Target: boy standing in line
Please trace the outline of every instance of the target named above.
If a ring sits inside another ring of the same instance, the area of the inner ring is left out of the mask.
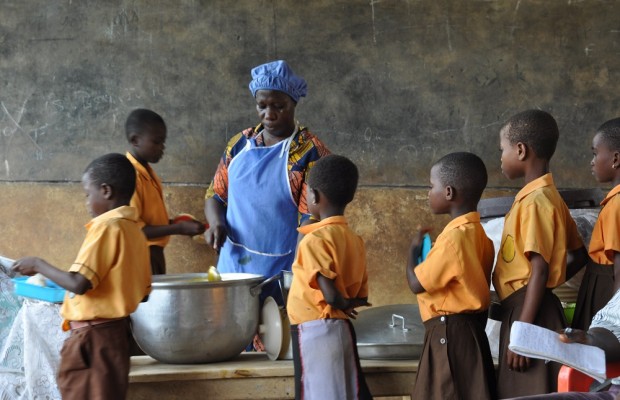
[[[358,180],[357,166],[345,157],[334,155],[329,155],[318,160],[310,173],[306,197],[309,211],[319,222],[298,228],[299,232],[305,235],[301,241],[292,267],[293,279],[288,297],[287,310],[291,324],[291,328],[295,374],[295,399],[312,400],[371,399],[361,368],[357,352],[355,332],[349,318],[355,318],[355,307],[371,305],[367,302],[368,290],[364,240],[349,228],[344,213],[347,204],[353,200]]]
[[[552,392],[557,391],[557,380],[560,364],[531,359],[515,354],[508,349],[511,325],[515,321],[527,322],[553,330],[563,329],[566,325],[563,309],[558,298],[552,293],[552,289],[563,283],[576,270],[574,266],[583,266],[587,260],[587,255],[575,223],[554,184],[549,165],[557,144],[559,133],[556,121],[549,113],[538,110],[528,110],[511,117],[500,131],[501,166],[503,174],[510,180],[524,178],[526,184],[517,194],[511,209],[505,218],[500,250],[493,276],[493,284],[501,300],[502,316],[498,378],[498,395],[502,398]],[[567,255],[573,260],[567,267]]]
[[[60,314],[64,319],[63,330],[71,329],[71,335],[62,346],[58,378],[58,387],[64,400],[105,399],[124,399],[128,388],[128,378],[130,363],[129,346],[131,333],[128,317],[151,291],[151,276],[148,251],[144,235],[138,224],[138,215],[133,207],[128,206],[134,191],[136,175],[131,163],[122,154],[108,154],[95,160],[86,168],[82,180],[88,209],[93,218],[86,226],[87,235],[73,265],[66,271],[56,268],[40,258],[28,257],[17,260],[11,269],[24,275],[42,274],[67,290]]]
[[[166,273],[166,264],[164,254],[164,248],[169,241],[169,235],[185,235],[190,236],[201,235],[205,230],[204,224],[194,220],[171,223],[165,205],[161,180],[148,163],[158,163],[164,154],[167,129],[164,120],[159,114],[147,109],[136,109],[130,113],[125,124],[126,136],[131,147],[127,154],[137,173],[136,188],[135,193],[131,200],[131,206],[136,208],[146,236],[148,240],[152,271],[153,275]]]
[[[411,399],[439,399],[480,400],[497,398],[494,366],[485,329],[490,301],[490,280],[494,257],[493,243],[486,235],[480,221],[477,205],[487,183],[487,172],[483,161],[471,152],[450,153],[435,163],[430,172],[429,206],[433,214],[449,214],[453,219],[444,229],[423,262],[418,265],[423,235],[428,229],[421,229],[412,241],[406,273],[410,288],[417,296],[421,316],[425,326],[424,345]]]

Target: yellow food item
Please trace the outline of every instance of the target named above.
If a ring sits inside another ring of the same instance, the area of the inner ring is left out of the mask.
[[[215,266],[211,266],[208,271],[207,277],[208,275],[208,281],[221,281],[222,279],[220,274]]]

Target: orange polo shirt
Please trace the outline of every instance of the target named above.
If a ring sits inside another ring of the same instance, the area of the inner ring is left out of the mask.
[[[607,195],[601,203],[603,207],[600,212],[592,232],[591,239],[589,246],[589,254],[593,261],[599,264],[610,265],[614,265],[614,252],[620,252],[620,195],[620,185],[616,185]]]
[[[136,211],[133,207],[122,206],[95,217],[86,225],[87,233],[81,248],[69,271],[79,273],[91,282],[92,288],[82,295],[77,295],[67,292],[61,310],[61,314],[65,320],[72,321],[92,320],[98,318],[119,318],[127,316],[135,310],[143,298],[151,292],[151,271],[149,253],[144,234],[138,224]]]
[[[495,254],[493,243],[486,235],[480,221],[480,214],[476,212],[471,212],[453,219],[437,238],[425,261],[415,267],[415,274],[425,291],[417,295],[420,313],[423,321],[442,315],[482,311],[488,309],[490,302],[490,279]]]
[[[493,275],[493,284],[501,300],[506,298],[529,282],[531,274],[530,252],[539,253],[549,265],[549,272],[546,288],[554,288],[565,282],[566,273],[566,260],[568,251],[577,249],[583,245],[576,226],[567,207],[556,188],[551,174],[549,173],[527,184],[519,191],[511,208],[505,219],[500,250]]]
[[[150,165],[144,166],[139,162],[128,152],[126,155],[133,165],[137,173],[136,180],[136,188],[130,204],[138,210],[139,220],[142,226],[153,226],[168,225],[170,222],[163,196],[163,190],[161,181]],[[155,245],[165,247],[169,241],[169,235],[156,238],[148,239],[147,240],[149,246]]]
[[[347,315],[341,310],[335,309],[326,303],[317,281],[318,273],[334,281],[336,288],[344,298],[362,298],[368,296],[366,253],[363,239],[350,229],[344,216],[334,216],[312,224],[300,227],[298,231],[305,235],[298,245],[296,257],[292,267],[293,279],[288,296],[287,309],[291,325],[319,319],[348,319]]]

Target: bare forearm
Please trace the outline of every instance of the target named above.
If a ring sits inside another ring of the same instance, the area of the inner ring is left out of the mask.
[[[540,255],[536,255],[531,258],[532,270],[531,275],[528,283],[522,311],[519,320],[523,322],[534,323],[545,293],[548,276],[548,265]]]
[[[209,225],[214,226],[221,225],[225,225],[226,215],[226,207],[219,201],[214,198],[209,198],[205,200],[205,216]]]

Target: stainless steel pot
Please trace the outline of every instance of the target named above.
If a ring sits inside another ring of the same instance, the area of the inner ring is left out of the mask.
[[[222,281],[208,282],[206,273],[153,275],[152,291],[147,302],[141,303],[138,308],[131,316],[133,334],[139,346],[145,353],[161,362],[174,364],[207,363],[227,360],[239,355],[250,342],[257,331],[259,315],[259,300],[258,295],[263,285],[278,277],[273,277],[266,280],[260,275],[240,273],[222,273]]]

